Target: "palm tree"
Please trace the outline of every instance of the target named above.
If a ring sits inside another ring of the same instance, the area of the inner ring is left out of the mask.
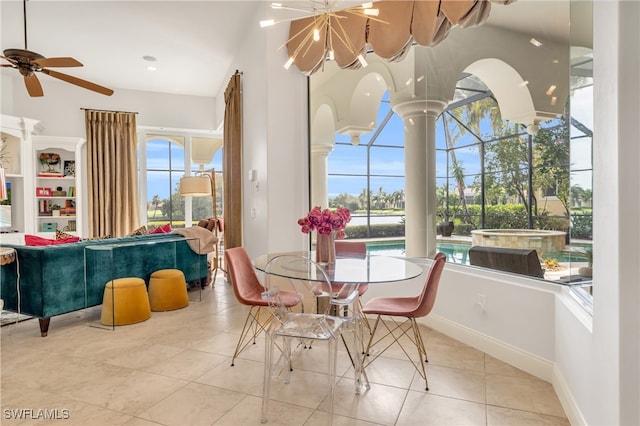
[[[155,194],[152,199],[153,214],[153,218],[155,218],[157,213],[157,209],[161,201],[159,195],[157,194]]]

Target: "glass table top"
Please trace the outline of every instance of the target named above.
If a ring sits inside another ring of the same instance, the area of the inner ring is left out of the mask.
[[[419,276],[423,271],[422,267],[406,259],[387,256],[368,255],[362,258],[338,257],[334,264],[324,266],[325,271],[332,281],[343,283],[381,283],[407,280]],[[315,258],[313,252],[288,252],[286,253],[270,253],[256,257],[253,261],[254,267],[262,272],[266,272],[267,265],[270,260],[278,256],[291,256],[291,262],[279,262],[277,269],[269,269],[268,274],[290,278],[314,281],[321,280],[321,277],[316,277],[314,267],[310,272],[307,266],[307,262],[295,262],[295,256],[303,256],[313,260]]]

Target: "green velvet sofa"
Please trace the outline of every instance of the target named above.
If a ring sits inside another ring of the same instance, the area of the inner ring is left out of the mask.
[[[157,270],[171,268],[182,270],[189,284],[204,285],[207,281],[207,256],[191,248],[188,241],[179,234],[155,234],[139,236],[78,242],[62,245],[32,246],[6,245],[16,249],[17,261],[0,267],[0,298],[4,300],[4,309],[38,317],[42,336],[47,336],[50,317],[102,304],[105,285],[111,279],[126,277],[138,277],[144,279],[148,285],[150,274]]]

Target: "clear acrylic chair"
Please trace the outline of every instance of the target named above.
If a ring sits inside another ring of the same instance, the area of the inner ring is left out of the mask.
[[[353,335],[353,348],[342,334],[342,339],[355,371],[354,377],[357,395],[370,387],[366,372],[362,367],[361,355],[365,354],[364,327],[371,335],[371,328],[366,317],[362,311],[361,297],[368,289],[368,283],[345,283],[331,282],[332,290],[330,302],[332,306],[332,313],[345,321],[343,329],[351,331]],[[366,243],[362,241],[338,240],[335,244],[337,258],[357,258],[364,259],[367,255]]]
[[[425,381],[425,389],[429,390],[425,366],[428,361],[425,346],[416,319],[427,316],[431,311],[435,303],[437,291],[441,275],[445,265],[446,257],[443,253],[437,253],[429,270],[422,292],[414,297],[380,297],[374,298],[365,303],[363,310],[364,314],[377,315],[367,347],[366,353],[370,356],[372,348],[376,345],[387,345],[366,361],[366,365],[370,364],[395,343],[399,345],[405,355]],[[419,364],[413,359],[403,345],[401,339],[405,335],[418,350]],[[375,334],[380,324],[386,329],[386,334],[377,338]],[[380,321],[382,317],[390,321]],[[391,336],[390,343],[386,338]],[[401,322],[397,319],[406,318]]]
[[[267,276],[267,289],[263,296],[274,309],[275,317],[266,333],[262,413],[260,422],[267,423],[268,407],[272,380],[278,379],[286,384],[291,381],[292,361],[292,345],[296,343],[296,348],[304,347],[308,341],[328,341],[328,403],[330,424],[332,422],[336,376],[337,348],[337,338],[341,335],[342,319],[329,315],[330,307],[331,281],[323,268],[310,259],[300,256],[282,255],[275,257],[268,262],[265,268]],[[300,312],[293,312],[287,307],[281,295],[287,290],[300,296]],[[279,357],[274,359],[276,346],[281,349]],[[305,278],[290,278],[286,275],[296,276]]]

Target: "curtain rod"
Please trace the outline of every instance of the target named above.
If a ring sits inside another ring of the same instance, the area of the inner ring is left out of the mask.
[[[138,112],[124,111],[106,110],[101,110],[89,108],[81,108],[83,107],[79,108],[82,110],[91,111],[104,112],[121,113],[138,114]]]

